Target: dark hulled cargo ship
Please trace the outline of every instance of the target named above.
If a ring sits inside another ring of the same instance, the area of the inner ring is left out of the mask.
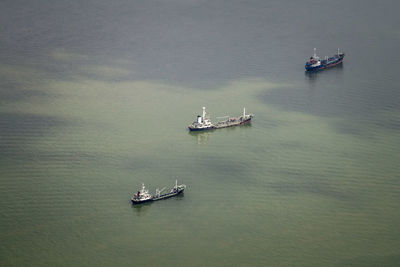
[[[316,71],[321,70],[335,66],[342,63],[345,55],[344,53],[340,53],[338,48],[338,53],[331,57],[325,57],[325,59],[321,60],[320,59],[316,54],[316,48],[314,48],[314,54],[310,59],[310,60],[306,62],[305,67],[306,71]]]
[[[255,116],[252,114],[246,114],[245,108],[243,109],[243,113],[241,116],[237,117],[231,117],[227,116],[222,118],[226,118],[226,120],[218,122],[214,124],[211,122],[210,118],[206,116],[205,106],[204,108],[203,106],[203,111],[202,115],[197,115],[197,120],[187,127],[191,131],[199,131],[215,129],[224,128],[228,127],[235,126],[251,122],[251,119]]]
[[[149,191],[145,188],[144,184],[142,184],[142,188],[131,198],[131,203],[134,204],[138,204],[160,200],[172,197],[183,193],[187,186],[183,184],[179,185],[178,185],[176,180],[175,186],[173,188],[172,187],[168,193],[161,194],[164,189],[165,191],[165,188],[161,189],[162,190],[156,189],[155,195],[153,195],[149,194]]]

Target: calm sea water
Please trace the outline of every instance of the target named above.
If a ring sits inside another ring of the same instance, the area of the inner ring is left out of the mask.
[[[400,67],[400,26],[398,1],[208,1],[204,0],[174,1],[6,1],[0,4],[0,265],[5,266],[353,266],[397,266],[400,259]],[[189,133],[186,128],[202,110],[204,105],[214,121],[218,116],[239,115],[243,107],[256,115],[251,125],[201,133]],[[144,182],[150,191],[174,184],[175,179],[188,186],[184,196],[134,207],[129,204],[130,197]],[[304,62],[312,55],[314,46],[320,56],[331,55],[339,48],[347,54],[342,66],[310,75],[304,74]]]

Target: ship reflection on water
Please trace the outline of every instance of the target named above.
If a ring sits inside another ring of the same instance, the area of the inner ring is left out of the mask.
[[[150,210],[150,206],[154,204],[154,205],[158,205],[151,202],[146,202],[142,203],[134,205],[130,205],[134,213],[138,216],[145,216],[148,212]],[[184,199],[184,193],[180,193],[182,194],[177,195],[169,200],[169,202],[174,201],[172,200],[179,201],[180,201]],[[158,203],[162,202],[161,203],[165,200],[162,200]]]
[[[327,70],[321,71],[323,70],[317,71],[305,71],[304,73],[306,78],[311,81],[315,81],[319,75],[333,75],[331,74],[338,75],[342,75],[343,69],[343,63],[341,63]]]
[[[336,80],[344,78],[343,77],[343,73],[344,66],[343,68],[343,63],[341,63],[336,66],[324,71],[306,71],[304,72],[305,76],[305,80],[308,81],[309,85],[311,89],[315,89],[317,85],[317,82],[325,77],[326,80],[330,80],[332,79]]]
[[[187,132],[190,133],[188,134],[196,138],[197,144],[206,144],[208,142],[209,136],[212,134],[210,133],[216,130],[208,130],[206,131],[191,131]]]
[[[198,145],[199,144],[206,144],[209,140],[209,139],[212,134],[213,133],[219,131],[217,132],[229,131],[227,132],[235,131],[252,126],[252,122],[248,122],[235,127],[228,127],[221,129],[213,129],[202,131],[189,131],[188,133],[189,135],[194,137]]]
[[[129,205],[131,206],[133,211],[139,216],[145,215],[148,211],[150,207],[151,204],[152,206],[152,202],[146,202],[136,205]]]

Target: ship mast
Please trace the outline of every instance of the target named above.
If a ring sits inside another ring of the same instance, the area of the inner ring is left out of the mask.
[[[204,122],[206,114],[205,107],[203,107],[203,111],[202,116],[203,122]]]
[[[145,186],[143,182],[142,185],[142,190],[140,191],[145,192]]]
[[[313,58],[314,58],[318,57],[316,55],[316,48],[314,48],[314,53]]]
[[[243,118],[245,118],[245,106],[243,109]]]

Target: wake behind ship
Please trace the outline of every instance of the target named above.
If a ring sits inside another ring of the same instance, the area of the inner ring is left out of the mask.
[[[321,60],[319,58],[316,54],[316,48],[314,48],[314,54],[310,59],[310,60],[306,62],[305,67],[306,71],[315,71],[324,69],[332,67],[337,65],[343,62],[343,61],[345,54],[339,52],[339,48],[337,54],[331,57],[325,57],[325,59]]]
[[[211,122],[210,118],[206,116],[205,106],[204,108],[203,106],[203,112],[201,116],[199,115],[197,116],[197,120],[195,121],[190,125],[188,127],[190,131],[199,131],[215,129],[223,128],[228,127],[235,126],[251,122],[251,120],[254,116],[254,114],[246,114],[245,108],[243,109],[243,113],[241,116],[237,117],[231,117],[227,116],[222,118],[227,118],[226,120],[218,122],[214,124]]]

